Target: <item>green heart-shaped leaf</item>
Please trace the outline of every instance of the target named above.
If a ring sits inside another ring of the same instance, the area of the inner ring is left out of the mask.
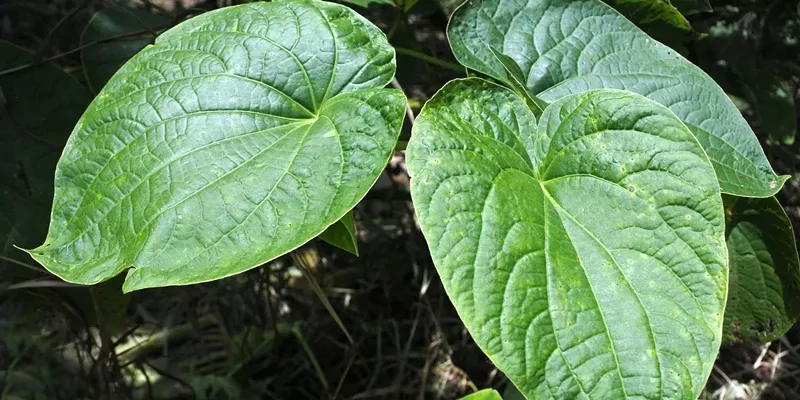
[[[720,345],[727,276],[722,199],[711,162],[690,130],[668,108],[635,93],[616,90],[596,90],[565,96],[548,106],[537,125],[524,100],[510,90],[475,78],[450,82],[427,103],[417,119],[407,153],[414,202],[422,228],[446,290],[468,330],[490,359],[531,399],[620,398],[696,399],[704,385]]]
[[[774,173],[750,127],[722,90],[701,70],[672,50],[652,39],[616,11],[598,0],[476,0],[466,3],[454,13],[448,31],[450,42],[456,57],[466,67],[484,73],[512,86],[515,80],[507,73],[508,69],[494,54],[501,53],[516,61],[526,80],[527,88],[531,94],[547,102],[552,102],[570,94],[598,88],[624,89],[641,94],[666,106],[689,127],[713,163],[723,192],[748,197],[768,197],[774,195],[788,178]]]
[[[776,198],[752,199],[724,196],[727,219],[727,241],[730,263],[729,289],[724,328],[724,341],[731,342],[740,340],[766,343],[782,336],[797,320],[800,315],[800,264],[791,223]]]
[[[395,72],[395,56],[382,31],[345,6],[313,0],[288,0],[279,2],[246,4],[206,13],[170,29],[121,68],[98,95],[75,128],[56,170],[56,191],[49,233],[43,245],[29,252],[37,261],[67,281],[90,284],[105,280],[130,267],[123,289],[129,291],[148,287],[196,283],[222,278],[252,268],[302,245],[345,215],[366,193],[390,158],[403,121],[405,98],[400,91],[384,88]]]

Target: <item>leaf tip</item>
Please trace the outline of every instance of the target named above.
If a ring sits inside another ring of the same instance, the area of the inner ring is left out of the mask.
[[[13,247],[28,254],[30,256],[37,262],[43,266],[48,270],[52,272],[51,268],[48,266],[46,261],[52,261],[52,258],[47,254],[50,246],[46,241],[45,243],[35,248],[31,249],[26,249],[16,245],[12,244]]]

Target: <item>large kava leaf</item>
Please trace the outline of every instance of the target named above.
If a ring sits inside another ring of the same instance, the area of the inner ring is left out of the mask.
[[[538,124],[522,98],[509,90],[476,78],[450,83],[427,103],[417,121],[408,149],[408,165],[412,180],[412,194],[422,228],[447,292],[475,340],[499,368],[504,371],[528,398],[687,398],[698,395],[713,364],[720,342],[727,276],[722,200],[712,164],[691,131],[668,109],[631,91],[597,90],[566,96],[547,107]]]
[[[382,88],[394,77],[395,53],[380,30],[345,6],[313,0],[290,0],[237,6],[206,13],[170,29],[124,65],[106,85],[77,124],[57,166],[55,196],[49,233],[44,244],[29,253],[49,270],[68,281],[86,284],[100,282],[129,268],[124,290],[208,281],[239,273],[294,249],[314,237],[345,215],[367,192],[390,157],[402,124],[405,99],[400,91]]]

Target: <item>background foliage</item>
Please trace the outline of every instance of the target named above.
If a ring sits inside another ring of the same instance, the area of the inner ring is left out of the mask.
[[[320,241],[313,241],[293,257],[286,256],[241,275],[206,284],[148,290],[122,296],[119,278],[91,288],[68,285],[44,272],[10,245],[31,246],[41,243],[48,222],[52,169],[66,138],[93,95],[123,62],[165,29],[193,15],[243,1],[160,0],[140,1],[82,0],[6,0],[0,8],[0,68],[0,232],[4,233],[0,275],[0,399],[150,398],[221,399],[273,398],[278,399],[452,399],[483,388],[505,389],[506,381],[473,343],[444,294],[412,212],[404,156],[397,152],[373,189],[354,211],[360,257]],[[797,123],[797,87],[800,82],[800,6],[794,1],[704,1],[616,0],[609,2],[653,36],[690,58],[723,86],[756,131],[777,173],[793,175],[778,196],[796,227],[800,219],[800,154],[794,140]],[[349,3],[387,33],[398,54],[397,86],[404,90],[414,112],[449,79],[466,76],[463,68],[455,63],[444,34],[448,17],[458,0],[357,0]],[[800,398],[800,331],[794,328],[765,347],[739,341],[724,348],[706,388],[706,398]],[[408,140],[411,116],[407,118],[401,140]]]

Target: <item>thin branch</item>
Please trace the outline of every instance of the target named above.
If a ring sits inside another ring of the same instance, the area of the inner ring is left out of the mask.
[[[35,266],[6,256],[0,255],[0,260],[3,260],[10,263],[24,267],[37,272],[40,273],[46,273],[48,272],[43,269]]]
[[[75,48],[38,61],[22,65],[12,68],[0,71],[0,76],[2,76],[17,72],[43,64],[66,56],[80,51],[91,46],[102,43],[120,39],[128,38],[150,33],[149,29],[140,31],[117,35],[94,41],[87,43]],[[163,29],[157,32],[163,32]]]

